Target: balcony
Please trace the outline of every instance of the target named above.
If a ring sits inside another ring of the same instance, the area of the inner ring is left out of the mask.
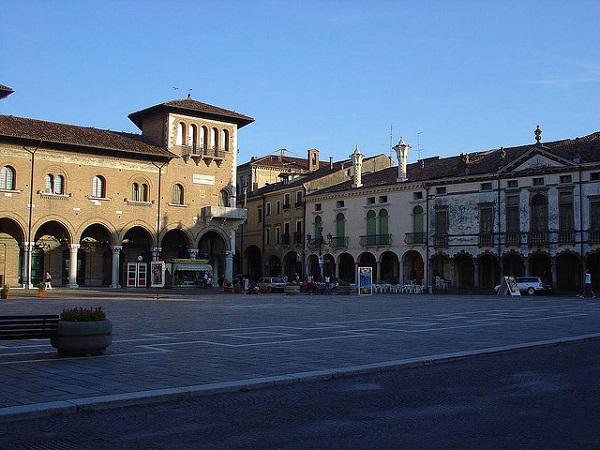
[[[364,247],[388,246],[392,244],[392,234],[380,234],[378,235],[366,235],[360,236],[360,246]]]
[[[509,246],[520,246],[521,244],[521,233],[519,232],[506,232],[505,236],[506,238],[506,245]]]
[[[223,223],[230,220],[239,221],[243,221],[247,219],[247,210],[242,208],[238,208],[218,206],[207,206],[202,208],[202,216],[207,223],[214,219],[218,219],[223,221]]]
[[[301,201],[296,201],[295,204],[295,208],[299,208],[302,207],[303,202]]]
[[[588,238],[589,244],[600,244],[600,230],[598,229],[589,229],[588,232]]]
[[[296,245],[301,245],[303,236],[301,232],[294,232],[293,237],[293,243]]]
[[[534,231],[528,233],[528,246],[541,246],[549,244],[549,232],[545,231]]]
[[[341,236],[343,237],[332,237],[330,244],[330,247],[334,249],[345,248],[347,248],[348,244],[348,240],[349,238],[345,236]]]
[[[479,247],[491,247],[495,244],[494,243],[493,233],[480,233],[479,236]]]
[[[413,245],[425,244],[426,242],[426,234],[423,232],[418,232],[414,233],[406,233],[405,236],[404,241],[406,244]]]
[[[447,248],[448,246],[448,235],[446,234],[435,234],[433,237],[433,244],[434,248]]]
[[[575,232],[572,230],[559,230],[558,233],[558,241],[559,245],[574,245],[575,243]]]
[[[219,167],[229,152],[228,149],[222,148],[210,148],[206,146],[194,145],[176,145],[175,148],[179,149],[181,157],[187,162],[191,158],[197,166],[202,159],[208,167],[213,160],[217,165]]]

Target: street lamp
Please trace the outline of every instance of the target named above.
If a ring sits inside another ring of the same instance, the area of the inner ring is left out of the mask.
[[[322,281],[324,279],[323,268],[322,246],[330,244],[333,238],[332,234],[330,233],[327,234],[326,238],[323,238],[322,234],[323,230],[323,226],[318,226],[316,229],[318,237],[312,238],[311,234],[307,234],[307,248],[314,249],[318,248],[320,273]]]

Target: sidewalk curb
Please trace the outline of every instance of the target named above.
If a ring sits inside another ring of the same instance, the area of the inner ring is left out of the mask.
[[[340,378],[379,373],[394,369],[426,366],[432,364],[439,364],[464,359],[504,352],[541,347],[545,347],[600,338],[600,333],[591,334],[493,347],[477,350],[456,352],[425,356],[369,364],[303,372],[260,378],[154,390],[76,399],[0,408],[0,423],[59,415],[135,406],[187,400],[205,396],[277,387],[283,387],[306,382],[323,381]]]

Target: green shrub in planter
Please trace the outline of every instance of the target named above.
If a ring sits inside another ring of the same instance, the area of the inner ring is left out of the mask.
[[[106,315],[104,311],[100,307],[94,308],[76,308],[78,307],[70,309],[64,309],[60,315],[59,320],[65,321],[82,322],[92,322],[106,320]]]

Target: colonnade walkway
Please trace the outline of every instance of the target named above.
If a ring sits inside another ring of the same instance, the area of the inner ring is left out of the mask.
[[[8,300],[0,300],[0,315],[33,314],[59,314],[63,308],[101,306],[113,324],[113,342],[104,355],[89,357],[60,357],[48,340],[0,341],[0,421],[160,401],[168,401],[243,389],[265,388],[276,385],[385,370],[392,367],[417,365],[480,354],[599,337],[600,300],[548,296],[500,297],[483,295],[379,294],[371,296],[347,295],[290,295],[279,294],[235,295],[215,290],[172,290],[84,289],[72,290],[64,288],[47,291],[45,298],[36,298],[35,291],[12,289]]]

